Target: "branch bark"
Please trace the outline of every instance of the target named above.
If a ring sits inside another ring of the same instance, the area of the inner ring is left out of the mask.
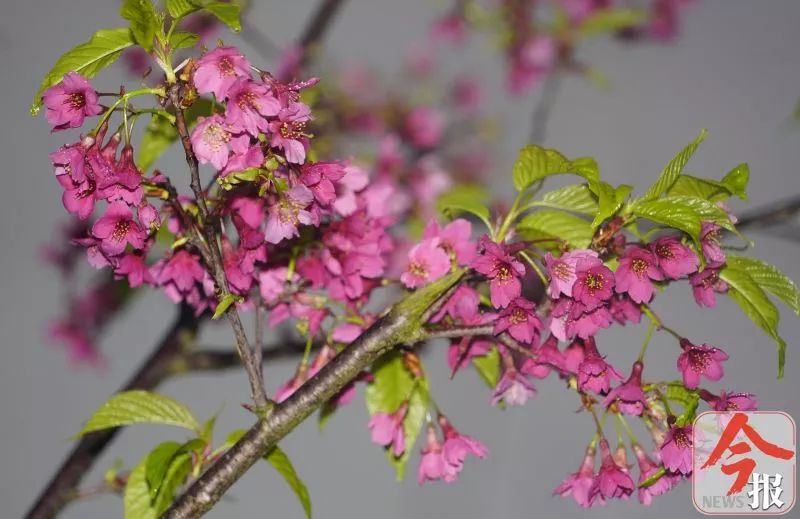
[[[777,202],[771,204],[767,207],[758,208],[747,212],[740,216],[736,225],[737,229],[754,228],[761,228],[778,225],[787,221],[796,216],[800,213],[800,196],[796,196]]]
[[[337,13],[344,3],[344,0],[322,0],[306,28],[303,32],[299,40],[301,50],[300,69],[309,64],[314,57],[315,48],[325,35]]]
[[[82,438],[63,462],[25,517],[29,519],[50,519],[56,516],[74,493],[83,477],[106,447],[121,429],[110,429],[89,434]],[[177,318],[153,352],[137,372],[119,391],[139,389],[149,390],[159,385],[169,374],[169,366],[194,339],[200,322],[194,315],[192,309],[185,305],[180,308]]]

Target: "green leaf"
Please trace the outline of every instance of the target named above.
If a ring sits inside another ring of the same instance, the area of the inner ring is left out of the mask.
[[[591,224],[591,229],[595,230],[606,220],[612,217],[620,210],[632,191],[632,187],[625,184],[621,185],[616,188],[605,182],[601,181],[597,184],[595,192],[598,197],[598,210]]]
[[[121,17],[130,22],[130,29],[137,43],[145,50],[149,53],[153,48],[153,41],[157,32],[161,29],[158,15],[151,1],[152,0],[124,0],[120,12]]]
[[[486,206],[486,192],[483,188],[473,185],[462,185],[440,196],[437,201],[437,210],[444,216],[452,219],[465,212],[475,215],[488,225],[490,216],[489,210]]]
[[[589,16],[581,23],[578,29],[578,36],[583,37],[587,37],[605,33],[613,33],[642,23],[646,21],[646,13],[641,10],[620,8],[616,9],[613,8],[600,10]]]
[[[632,204],[631,211],[634,215],[653,221],[660,224],[680,230],[687,233],[695,242],[699,242],[699,235],[701,227],[700,217],[691,206],[677,204],[669,199],[660,199],[645,201],[640,199]]]
[[[728,265],[738,270],[744,271],[762,288],[769,292],[782,301],[800,318],[800,291],[795,283],[785,274],[776,267],[761,260],[753,258],[728,254],[727,259]]]
[[[726,186],[720,182],[713,180],[700,178],[689,175],[680,175],[675,182],[666,193],[669,196],[687,196],[705,199],[714,202],[726,199],[732,194]]]
[[[289,485],[294,492],[301,504],[308,519],[312,518],[312,508],[309,493],[303,481],[298,477],[293,465],[288,457],[281,449],[276,446],[265,457],[266,461],[277,470]]]
[[[592,192],[586,184],[577,184],[573,185],[568,185],[552,191],[545,193],[538,205],[594,216],[598,211],[598,204],[597,197]]]
[[[199,41],[199,36],[196,34],[188,31],[176,30],[171,36],[169,42],[169,46],[173,49],[189,48],[195,46]]]
[[[657,180],[643,196],[641,200],[653,200],[670,189],[687,164],[699,145],[706,138],[707,130],[703,129],[698,136],[674,157],[666,166]]]
[[[596,193],[596,188],[599,181],[599,172],[596,162],[590,158],[580,158],[573,160],[569,160],[557,150],[544,148],[537,145],[528,145],[521,149],[513,168],[513,182],[517,191],[523,191],[538,181],[550,175],[573,173],[586,178],[592,191]]]
[[[148,170],[179,137],[178,133],[172,123],[165,118],[154,114],[145,129],[138,147],[137,163],[142,170]],[[197,121],[199,117],[211,115],[215,108],[214,103],[206,99],[198,99],[193,105],[186,110],[184,116],[187,126],[191,130]],[[174,113],[174,109],[169,112]]]
[[[218,303],[211,320],[215,320],[222,316],[233,303],[234,303],[241,298],[233,294],[226,294]]]
[[[666,473],[666,469],[662,466],[646,479],[638,484],[638,488],[646,488],[653,485],[661,479]]]
[[[729,286],[728,294],[740,307],[745,314],[770,337],[775,341],[778,355],[778,378],[783,378],[785,359],[785,342],[778,333],[779,315],[778,310],[749,272],[732,265],[728,265],[720,271],[720,278],[727,282]]]
[[[712,222],[724,228],[733,232],[737,232],[728,215],[725,211],[713,203],[701,198],[686,196],[671,196],[663,198],[663,201],[673,205],[685,207],[693,211],[699,217],[701,221],[707,221]]]
[[[173,19],[178,19],[197,10],[201,7],[191,0],[166,0],[166,7],[168,12]]]
[[[42,94],[48,88],[62,81],[64,75],[72,70],[88,78],[94,77],[101,70],[116,61],[124,50],[135,43],[129,27],[112,29],[101,29],[94,33],[90,40],[72,49],[61,56],[50,71],[46,74],[36,94],[31,107],[31,114],[36,116],[42,104]]]
[[[527,215],[518,223],[517,230],[524,239],[532,240],[552,238],[562,240],[576,248],[586,248],[591,242],[594,233],[588,221],[569,213],[553,210],[540,210]]]
[[[209,12],[235,32],[241,32],[240,11],[240,6],[234,3],[214,2],[204,6],[202,10]]]
[[[747,192],[746,192],[749,182],[750,173],[748,164],[742,163],[737,166],[722,178],[721,182],[730,192],[738,197],[742,200],[747,200]]]
[[[175,496],[175,492],[185,481],[191,469],[191,457],[188,453],[183,451],[183,446],[175,442],[167,442],[160,444],[143,458],[129,474],[123,497],[125,519],[157,519],[167,510]]]
[[[391,449],[387,450],[387,457],[395,468],[397,480],[403,480],[406,465],[414,449],[414,444],[423,427],[428,406],[429,398],[427,383],[424,378],[415,380],[409,371],[404,366],[401,353],[393,353],[379,359],[373,366],[372,372],[374,379],[367,387],[365,394],[367,408],[371,416],[379,412],[392,413],[398,410],[403,403],[408,401],[408,408],[403,424],[406,445],[405,451],[399,458],[394,456]]]
[[[474,357],[471,361],[481,377],[487,384],[491,388],[497,387],[500,377],[500,358],[499,353],[496,348],[492,348],[485,356]]]
[[[320,431],[323,431],[337,409],[337,406],[333,405],[330,401],[328,401],[320,407],[318,418],[318,426]]]
[[[179,402],[169,397],[142,390],[132,390],[115,395],[100,407],[87,422],[79,433],[80,436],[90,432],[137,423],[148,423],[172,425],[192,430],[199,430],[199,425],[189,409]]]

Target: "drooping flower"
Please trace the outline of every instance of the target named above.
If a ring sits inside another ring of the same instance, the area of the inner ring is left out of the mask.
[[[655,255],[647,249],[637,246],[631,246],[625,252],[619,262],[615,275],[615,288],[618,293],[627,293],[635,303],[649,303],[653,296],[655,289],[652,281],[660,281],[664,279],[662,272],[657,268]]]
[[[229,99],[226,105],[225,120],[234,133],[245,132],[256,138],[260,132],[266,132],[269,127],[266,117],[275,116],[281,109],[280,102],[272,95],[268,86],[263,83],[257,82],[245,77],[240,77],[232,84],[228,92]]]
[[[720,244],[722,228],[718,225],[707,221],[703,221],[701,227],[700,239],[701,249],[706,260],[708,267],[718,267],[724,264],[726,259],[725,253],[722,249]]]
[[[617,372],[615,368],[606,362],[600,355],[597,349],[594,338],[589,337],[584,342],[584,358],[578,368],[578,387],[583,391],[590,390],[599,394],[605,394],[610,388],[611,379],[622,380],[622,376]]]
[[[600,492],[598,481],[594,474],[595,455],[596,451],[593,441],[586,449],[584,458],[579,468],[575,473],[571,474],[553,491],[553,495],[559,495],[563,497],[572,496],[578,505],[584,508],[588,508],[594,505],[604,505],[605,501]]]
[[[571,297],[574,284],[576,279],[575,270],[578,260],[585,260],[597,259],[596,263],[600,263],[597,252],[590,250],[575,250],[565,253],[557,258],[548,253],[546,254],[545,259],[546,266],[550,279],[550,283],[548,287],[548,295],[553,299],[558,298],[561,294]]]
[[[601,466],[597,476],[598,486],[601,495],[606,499],[616,498],[627,500],[636,486],[627,471],[620,467],[611,455],[607,440],[604,438],[600,440]]]
[[[654,496],[662,495],[669,491],[672,487],[672,478],[665,474],[654,483],[645,487],[639,485],[638,492],[638,498],[641,503],[646,506],[650,506]],[[640,475],[638,483],[640,485],[656,473],[659,469],[659,465],[653,462],[638,443],[633,443],[632,448],[636,456],[638,462]]]
[[[445,462],[442,455],[442,445],[437,437],[436,430],[433,424],[428,424],[427,428],[426,445],[421,449],[421,454],[417,477],[418,484],[421,485],[428,481],[435,481],[444,478],[445,474]]]
[[[370,428],[372,441],[384,447],[392,446],[392,452],[395,457],[400,457],[405,451],[405,438],[403,424],[404,419],[408,409],[408,403],[403,403],[398,410],[392,413],[377,412],[370,419],[367,426]]]
[[[572,290],[574,299],[586,306],[585,310],[592,310],[601,305],[610,298],[613,294],[615,283],[614,273],[607,267],[593,258],[589,259],[581,259],[576,264],[576,279]]]
[[[681,347],[684,351],[679,357],[677,363],[678,368],[681,372],[684,385],[690,389],[697,389],[701,376],[705,376],[709,380],[716,381],[720,380],[724,374],[722,362],[727,360],[729,357],[724,351],[718,348],[705,345],[695,345],[685,339],[681,339],[680,343]]]
[[[692,424],[687,424],[682,427],[674,425],[668,431],[661,446],[659,451],[661,459],[666,469],[672,472],[677,472],[686,475],[692,474]]]
[[[400,277],[402,283],[409,288],[417,288],[440,278],[449,272],[450,268],[450,259],[447,253],[440,247],[438,238],[434,238],[425,240],[411,248],[408,255],[409,262],[406,270]]]
[[[281,196],[278,202],[269,207],[269,214],[266,226],[265,237],[267,242],[275,244],[298,235],[298,225],[310,225],[312,221],[311,213],[306,209],[313,199],[313,194],[308,188],[302,185],[297,185]]]
[[[757,409],[758,403],[754,395],[750,393],[733,393],[724,391],[720,392],[719,396],[714,395],[705,390],[700,390],[700,397],[708,403],[714,411],[749,411]]]
[[[230,151],[229,144],[231,138],[230,134],[225,127],[224,121],[220,115],[213,115],[209,117],[200,117],[197,124],[192,132],[191,137],[192,148],[201,164],[210,163],[218,170],[223,170],[227,163]]]
[[[519,296],[511,302],[499,315],[495,323],[493,332],[495,335],[507,331],[514,339],[527,344],[532,344],[536,335],[542,328],[542,323],[535,311],[536,304]]]
[[[624,296],[617,296],[610,301],[608,309],[611,315],[616,322],[621,325],[625,325],[627,322],[640,323],[642,312],[640,306],[633,303],[629,297],[622,295]]]
[[[460,265],[468,265],[475,259],[476,253],[476,246],[474,242],[470,241],[472,230],[472,224],[467,220],[460,218],[454,220],[442,228],[434,219],[430,220],[423,233],[423,239],[438,238],[440,247],[455,258],[456,262]]]
[[[133,215],[129,207],[124,202],[113,202],[107,207],[105,212],[92,227],[92,235],[101,241],[100,248],[106,254],[113,256],[121,254],[129,243],[136,249],[143,249],[147,234],[134,219]]]
[[[62,81],[46,90],[41,98],[46,109],[46,117],[48,122],[54,126],[53,130],[58,131],[70,128],[77,128],[83,125],[85,117],[98,115],[102,112],[102,108],[99,104],[97,94],[87,79],[72,70],[65,75]]]
[[[503,374],[492,394],[491,399],[491,405],[497,405],[501,400],[507,405],[523,405],[536,394],[536,389],[528,378],[511,365],[507,365]]]
[[[671,236],[667,236],[658,239],[650,244],[650,249],[656,257],[659,269],[670,279],[678,279],[696,272],[699,262],[698,258],[690,248],[682,244],[678,238]]]
[[[480,442],[466,435],[463,435],[452,426],[445,416],[440,414],[438,420],[444,435],[444,442],[442,448],[442,458],[445,464],[444,479],[447,482],[452,482],[456,480],[458,475],[463,468],[464,461],[467,455],[473,455],[482,459],[486,457],[488,453],[488,449]]]
[[[603,405],[607,407],[612,404],[616,403],[618,409],[623,413],[640,416],[648,404],[642,386],[641,376],[643,368],[643,364],[638,360],[633,366],[628,380],[611,390],[604,400]]]
[[[316,162],[314,163],[306,163],[301,167],[300,182],[311,190],[317,203],[324,206],[328,206],[337,200],[337,195],[336,184],[348,175],[346,166],[339,162]]]
[[[711,308],[716,307],[716,293],[725,293],[728,289],[728,284],[719,277],[719,269],[708,267],[701,272],[693,274],[689,278],[695,300],[699,306]]]
[[[525,274],[525,267],[509,253],[509,248],[493,242],[485,236],[478,241],[483,253],[471,263],[474,269],[489,279],[490,297],[493,306],[497,308],[504,308],[521,293],[521,283],[519,279]]]
[[[199,93],[213,93],[217,99],[221,101],[227,97],[229,90],[239,77],[250,77],[250,63],[236,47],[219,47],[207,53],[197,61],[193,75],[194,84]]]
[[[552,333],[543,344],[534,350],[535,358],[526,358],[520,369],[522,373],[527,374],[540,379],[545,378],[549,375],[553,368],[560,371],[564,369],[564,355],[558,348],[558,340]]]
[[[154,280],[142,255],[134,254],[127,254],[121,258],[114,271],[116,277],[127,276],[130,288],[135,288],[145,283],[152,284]]]

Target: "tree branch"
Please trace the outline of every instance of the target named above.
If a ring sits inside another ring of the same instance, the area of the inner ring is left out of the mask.
[[[800,195],[777,202],[772,203],[767,207],[758,208],[747,212],[740,216],[736,225],[737,229],[752,228],[761,228],[773,226],[786,222],[800,213]]]
[[[74,447],[26,515],[26,519],[50,519],[56,516],[68,501],[85,474],[90,469],[97,458],[116,435],[120,429],[116,428],[87,434]],[[159,385],[169,374],[168,368],[177,356],[181,354],[194,339],[201,321],[194,317],[193,310],[183,304],[175,321],[153,352],[137,372],[119,391],[139,389],[149,390]]]
[[[301,69],[308,65],[314,58],[316,47],[323,38],[331,23],[344,2],[344,0],[322,0],[299,40],[299,44],[301,48],[301,56],[299,66]]]
[[[335,357],[286,400],[278,404],[261,419],[230,449],[208,468],[171,507],[163,517],[169,519],[185,519],[198,517],[210,510],[234,482],[240,478],[249,468],[280,440],[381,356],[401,344],[414,344],[425,338],[426,334],[421,319],[431,307],[437,305],[462,278],[464,272],[460,271],[449,275],[408,296],[366,330],[352,343]]]

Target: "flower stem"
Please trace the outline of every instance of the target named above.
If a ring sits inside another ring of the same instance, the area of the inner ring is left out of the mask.
[[[645,336],[644,341],[637,358],[638,361],[643,362],[645,354],[652,337],[654,331],[656,327],[656,322],[651,319]]]

